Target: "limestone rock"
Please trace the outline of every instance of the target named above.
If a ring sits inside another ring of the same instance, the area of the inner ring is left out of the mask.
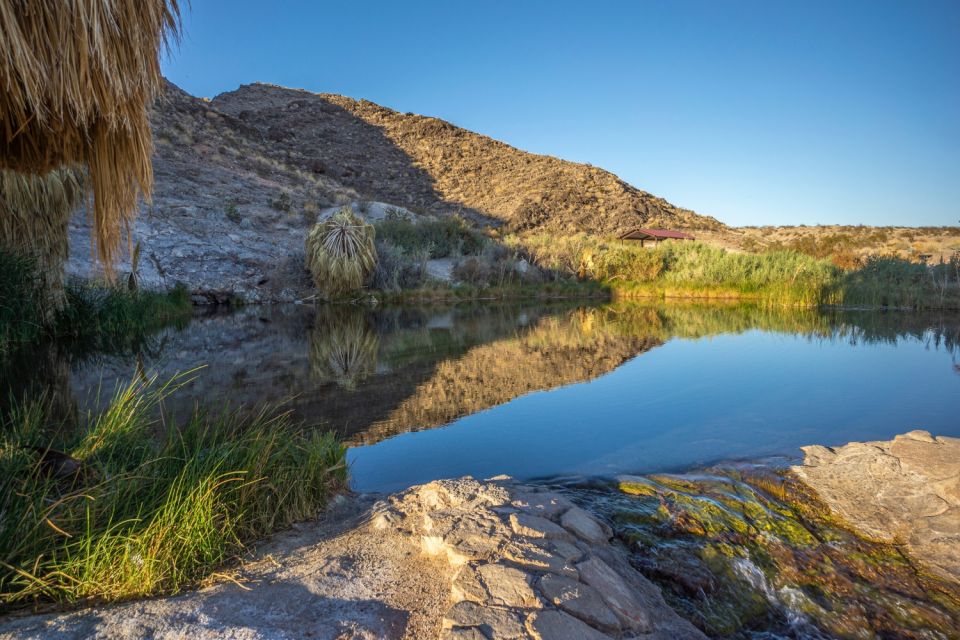
[[[609,631],[618,631],[620,627],[619,621],[606,605],[600,593],[592,587],[567,577],[547,574],[540,579],[539,588],[548,601],[592,626]]]
[[[599,523],[595,518],[579,507],[572,507],[563,514],[560,521],[563,527],[575,534],[578,537],[588,542],[596,544],[607,541],[611,537],[612,533],[609,529]]]
[[[910,553],[944,578],[960,581],[960,438],[936,437],[925,431],[913,431],[885,442],[855,443],[829,450],[819,446],[803,448],[806,455],[803,465],[792,467],[793,472],[816,491],[822,500],[855,528],[867,535],[883,541],[904,543]]]

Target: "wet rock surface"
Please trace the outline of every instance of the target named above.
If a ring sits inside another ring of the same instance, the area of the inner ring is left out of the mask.
[[[941,576],[960,583],[960,438],[934,437],[926,431],[913,431],[885,442],[851,443],[839,448],[816,446],[806,447],[803,465],[793,467],[793,471],[850,524],[867,535],[886,542],[904,545],[911,555],[924,563]]]
[[[10,619],[0,622],[1,638],[303,638],[413,638],[502,639],[704,638],[701,633],[666,604],[657,587],[630,566],[624,549],[606,534],[594,541],[585,540],[576,530],[605,531],[605,525],[576,510],[565,526],[563,515],[577,508],[561,495],[504,479],[484,482],[465,479],[429,483],[376,502],[362,496],[348,500],[328,516],[328,524],[311,524],[280,536],[259,551],[259,559],[232,573],[235,580],[178,596],[56,614]]]
[[[777,637],[810,639],[837,638],[960,638],[960,591],[954,581],[934,573],[906,547],[860,532],[823,498],[784,467],[742,464],[713,467],[696,473],[620,477],[613,492],[609,485],[587,486],[571,491],[578,501],[600,511],[613,523],[616,534],[630,546],[633,565],[662,588],[666,601],[710,636],[731,638]],[[893,475],[872,488],[893,491],[899,480]],[[581,565],[580,578],[591,582]],[[859,473],[870,474],[871,466],[864,466]]]

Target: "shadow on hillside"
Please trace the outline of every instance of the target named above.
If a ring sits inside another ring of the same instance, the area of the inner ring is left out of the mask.
[[[212,103],[215,108],[235,117],[259,132],[264,138],[296,152],[285,159],[305,171],[328,176],[355,190],[367,199],[389,202],[419,213],[442,215],[457,214],[479,223],[496,224],[488,216],[459,202],[447,200],[435,189],[434,179],[388,137],[381,128],[369,123],[323,96],[300,90],[271,86],[253,85],[217,96]],[[437,120],[431,120],[425,126],[447,127],[452,126]]]

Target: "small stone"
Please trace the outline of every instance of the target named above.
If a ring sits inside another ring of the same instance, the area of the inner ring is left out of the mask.
[[[550,574],[542,576],[539,583],[540,591],[550,602],[594,627],[615,631],[621,628],[619,620],[607,606],[599,592],[590,586],[566,577]]]
[[[526,536],[533,538],[560,538],[569,537],[568,533],[565,529],[545,518],[525,513],[516,513],[509,516],[510,523],[513,530],[516,534]]]
[[[486,602],[489,597],[489,593],[482,583],[474,567],[470,565],[464,565],[456,576],[453,582],[452,589],[452,596],[455,601],[459,601],[466,600],[481,603]]]
[[[531,578],[521,570],[498,563],[481,565],[477,570],[491,597],[491,602],[504,606],[530,608],[539,606],[539,601],[530,584]]]
[[[565,528],[573,533],[578,537],[592,544],[599,544],[608,541],[610,537],[610,533],[592,516],[580,507],[573,507],[565,512],[561,518],[561,523]]]
[[[554,610],[545,610],[532,613],[527,619],[527,626],[536,637],[542,640],[611,640],[611,637],[594,629],[577,619],[563,612]]]
[[[546,543],[545,548],[549,551],[559,556],[568,562],[576,562],[584,557],[584,552],[573,543],[563,540],[552,540]]]
[[[604,562],[597,558],[591,558],[576,565],[580,573],[581,580],[597,590],[608,605],[624,625],[636,631],[646,632],[652,629],[647,611],[635,594],[625,582],[622,577]]]
[[[464,601],[456,604],[448,610],[444,617],[443,626],[451,630],[459,627],[476,628],[487,638],[500,638],[509,639],[526,637],[522,619],[518,614],[502,609]]]
[[[512,542],[503,549],[503,557],[517,564],[527,566],[537,570],[569,576],[575,579],[579,577],[576,568],[569,562],[560,556],[551,554],[543,549],[530,545],[525,545]]]

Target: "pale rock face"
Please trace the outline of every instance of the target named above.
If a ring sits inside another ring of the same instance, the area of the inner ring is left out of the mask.
[[[107,637],[118,640],[143,638],[299,638],[307,632],[319,639],[364,638],[426,640],[430,638],[476,639],[603,640],[642,637],[702,640],[704,636],[666,604],[657,588],[631,566],[624,549],[609,541],[604,525],[557,493],[540,491],[505,478],[484,482],[465,478],[427,483],[377,501],[361,496],[340,502],[343,509],[353,509],[354,515],[331,514],[332,525],[309,523],[261,548],[263,560],[244,565],[237,579],[249,592],[229,582],[182,595],[59,614],[0,621],[0,638],[65,638]]]
[[[934,437],[929,432],[919,430],[900,435],[887,442],[853,443],[834,449],[818,446],[803,448],[806,455],[803,465],[793,467],[793,471],[806,483],[834,510],[862,533],[886,542],[904,543],[912,555],[943,577],[960,582],[960,438]]]

